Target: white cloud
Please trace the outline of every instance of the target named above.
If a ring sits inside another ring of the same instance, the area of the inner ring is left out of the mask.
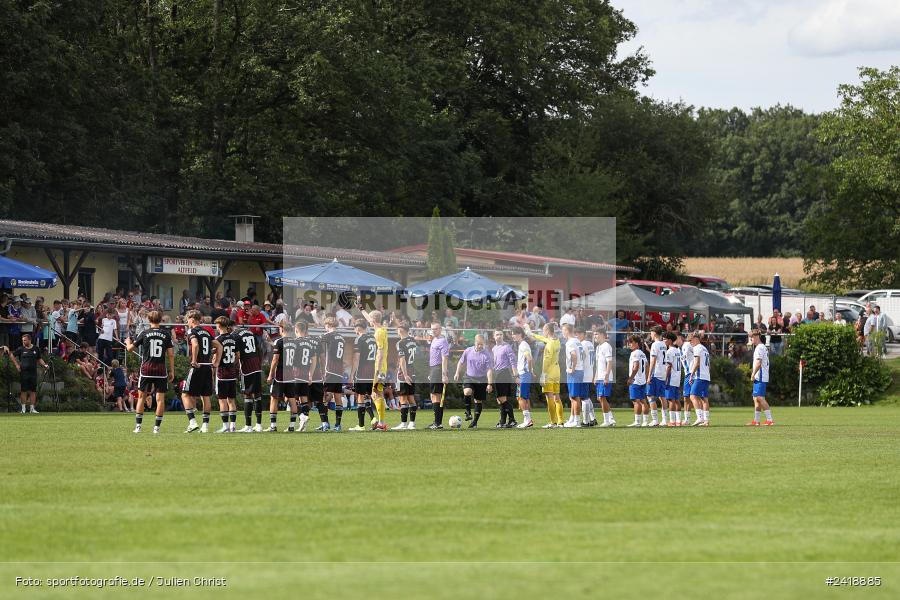
[[[792,29],[789,35],[789,43],[794,50],[801,54],[809,56],[832,56],[864,51],[875,51],[900,49],[900,0],[827,0]]]
[[[900,61],[899,53],[882,51],[889,44],[879,43],[879,50],[860,49],[836,54],[833,42],[828,55],[800,49],[790,37],[793,27],[820,43],[825,34],[806,29],[824,9],[824,5],[843,4],[832,0],[612,0],[640,29],[637,38],[621,47],[622,56],[643,46],[657,73],[642,92],[660,100],[682,100],[696,106],[747,108],[789,103],[814,112],[830,110],[838,105],[836,90],[839,84],[858,81],[857,68],[862,65],[884,69]],[[858,14],[840,17],[837,39],[853,38],[870,44],[877,39],[900,43],[900,29],[886,27],[900,12],[900,0],[851,0],[849,10]],[[856,22],[873,14],[878,23],[859,33],[859,24],[848,27],[848,21]]]

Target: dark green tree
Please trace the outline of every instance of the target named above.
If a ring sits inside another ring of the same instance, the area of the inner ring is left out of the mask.
[[[860,68],[860,83],[841,85],[838,90],[842,106],[825,115],[819,133],[822,142],[835,147],[838,154],[830,166],[830,190],[826,201],[807,223],[806,231],[807,255],[804,266],[812,281],[840,288],[861,288],[900,287],[900,141],[900,67],[895,66],[885,71],[869,68]]]
[[[748,114],[738,109],[700,111],[699,120],[713,139],[713,154],[710,164],[710,172],[720,207],[707,235],[702,236],[691,252],[695,255],[760,256],[795,256],[801,254],[803,226],[806,220],[825,199],[826,167],[833,153],[826,144],[821,143],[816,133],[821,118],[789,106],[777,106],[769,109],[754,109]]]

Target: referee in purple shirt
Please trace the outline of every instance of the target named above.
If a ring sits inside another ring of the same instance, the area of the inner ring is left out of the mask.
[[[432,337],[429,353],[429,371],[430,393],[434,414],[434,421],[428,428],[432,430],[442,429],[444,388],[448,381],[449,347],[449,342],[442,332],[442,327],[440,323],[434,321],[431,325]]]
[[[484,336],[479,334],[475,336],[475,344],[465,349],[458,363],[454,379],[458,381],[464,366],[465,368],[465,377],[463,381],[463,389],[467,410],[471,405],[471,399],[474,398],[474,420],[469,424],[469,429],[476,429],[488,392],[492,390],[493,380],[493,357],[491,352],[486,348]]]
[[[500,418],[497,428],[505,428],[508,423],[515,423],[515,419],[512,406],[508,399],[515,398],[516,380],[515,382],[516,354],[510,344],[506,341],[503,330],[494,330],[493,336],[495,345],[492,350],[494,366],[494,387],[500,412]]]

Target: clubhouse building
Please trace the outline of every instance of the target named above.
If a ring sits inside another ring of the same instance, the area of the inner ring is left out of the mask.
[[[427,249],[424,245],[379,252],[355,249],[261,243],[254,240],[254,217],[249,215],[235,216],[235,238],[230,240],[201,238],[46,223],[0,220],[0,252],[11,258],[55,271],[60,279],[57,287],[42,294],[36,290],[28,290],[29,295],[41,294],[48,300],[77,297],[81,293],[94,305],[108,292],[140,288],[144,294],[158,297],[166,311],[177,311],[183,289],[193,297],[225,295],[241,299],[251,287],[263,299],[269,291],[265,272],[283,267],[326,262],[334,259],[407,285],[425,279]],[[631,275],[636,269],[598,262],[581,261],[515,253],[456,248],[459,268],[469,267],[501,283],[523,290],[534,290],[528,302],[540,302],[550,309],[555,303],[554,296],[582,295],[614,285],[617,274]]]

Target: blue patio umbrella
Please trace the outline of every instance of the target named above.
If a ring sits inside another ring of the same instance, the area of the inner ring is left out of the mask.
[[[342,292],[368,292],[388,294],[396,292],[402,289],[402,285],[394,281],[339,262],[335,259],[331,262],[265,272],[270,285],[291,287],[310,290]]]
[[[54,272],[0,255],[0,288],[27,288],[46,289],[54,287],[57,283],[57,276]]]
[[[781,285],[780,276],[777,272],[774,276],[772,290],[772,305],[773,311],[776,310],[781,311],[782,305],[782,290]]]
[[[522,299],[526,297],[525,293],[509,286],[496,282],[467,268],[463,271],[428,281],[416,283],[408,288],[409,295],[413,297],[420,297],[441,294],[467,301],[491,300],[496,301],[504,299],[511,295],[516,299]]]

